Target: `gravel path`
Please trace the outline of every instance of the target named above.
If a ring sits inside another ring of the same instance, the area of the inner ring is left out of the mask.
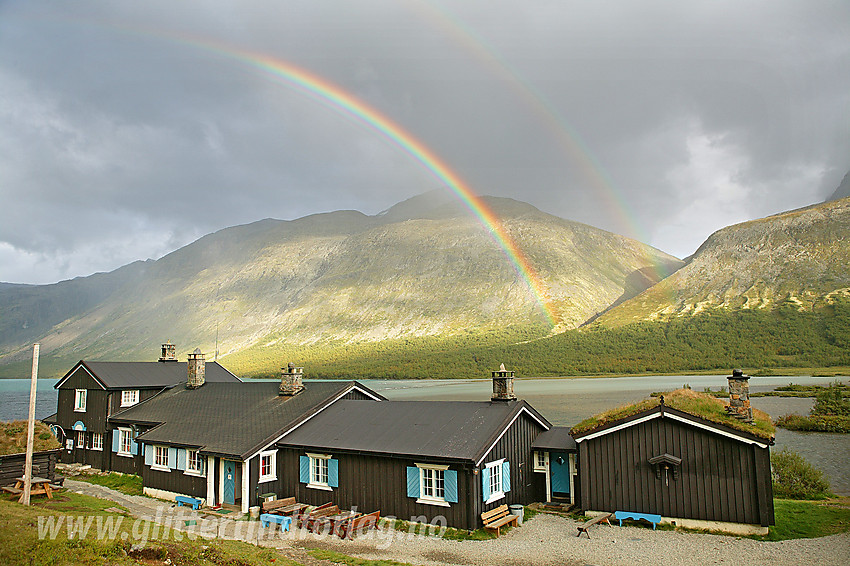
[[[388,559],[426,566],[448,564],[482,566],[507,565],[553,565],[658,566],[662,564],[699,565],[790,565],[847,566],[850,562],[850,533],[814,539],[801,539],[777,542],[765,542],[728,536],[653,530],[648,528],[599,525],[590,528],[590,537],[575,537],[577,521],[560,516],[541,514],[497,539],[482,541],[452,541],[431,537],[416,536],[393,530],[372,531],[353,541],[345,541],[336,537],[317,535],[298,529],[282,535],[259,529],[257,521],[234,521],[172,506],[151,498],[125,495],[111,489],[84,482],[65,480],[70,490],[117,502],[134,516],[157,520],[164,515],[162,509],[180,512],[180,521],[169,521],[172,527],[184,530],[182,520],[195,519],[201,529],[207,521],[221,537],[279,548],[287,556],[303,564],[322,563],[306,555],[304,549],[323,548],[363,558]]]

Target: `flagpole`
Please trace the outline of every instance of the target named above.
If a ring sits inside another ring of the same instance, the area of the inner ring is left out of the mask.
[[[30,505],[30,501],[32,478],[33,445],[34,443],[34,428],[37,382],[39,350],[40,346],[38,342],[33,345],[33,356],[31,380],[30,397],[28,420],[27,435],[26,457],[25,461],[23,494],[21,500],[24,505]]]

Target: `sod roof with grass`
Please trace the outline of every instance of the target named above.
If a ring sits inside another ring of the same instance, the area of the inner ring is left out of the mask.
[[[663,393],[664,405],[703,419],[715,423],[766,439],[772,438],[776,430],[769,416],[762,411],[753,409],[754,423],[742,422],[728,415],[725,402],[711,395],[686,389]],[[593,416],[575,425],[570,431],[573,436],[582,435],[656,407],[660,404],[660,398],[652,398],[635,403],[619,407]]]
[[[22,453],[26,452],[27,436],[27,421],[21,420],[9,422],[0,422],[0,455],[6,455]],[[50,450],[60,448],[60,444],[47,426],[40,421],[36,421],[34,431],[34,451]]]

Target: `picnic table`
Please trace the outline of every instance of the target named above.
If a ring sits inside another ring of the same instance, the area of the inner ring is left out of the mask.
[[[332,534],[339,534],[340,530],[345,523],[362,515],[357,512],[349,510],[341,510],[336,509],[340,512],[333,514],[315,518],[309,521],[306,527],[308,531],[312,532]]]
[[[52,499],[52,490],[49,479],[41,477],[34,476],[31,481],[31,488],[30,495],[39,495],[46,494],[48,499]],[[15,495],[21,494],[20,495],[18,502],[23,502],[23,490],[25,479],[23,476],[16,479],[15,487],[3,487],[2,490]]]

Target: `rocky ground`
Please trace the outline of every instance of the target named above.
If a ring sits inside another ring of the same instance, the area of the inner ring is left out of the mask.
[[[133,517],[153,519],[174,529],[187,530],[206,536],[218,536],[278,548],[288,557],[303,564],[326,564],[307,555],[305,549],[323,548],[362,558],[387,559],[422,565],[454,564],[491,566],[497,564],[648,566],[664,564],[735,565],[789,565],[810,564],[844,566],[850,563],[850,533],[815,539],[801,539],[778,542],[765,542],[731,536],[654,530],[641,527],[619,527],[600,524],[590,528],[590,537],[575,537],[577,521],[557,515],[542,514],[496,539],[483,541],[451,541],[435,537],[415,536],[403,531],[389,530],[373,531],[353,541],[345,541],[333,536],[317,535],[296,528],[287,534],[260,529],[257,521],[236,520],[206,512],[194,512],[189,509],[143,496],[128,496],[101,486],[67,479],[66,486],[73,491],[113,501],[125,508]]]

